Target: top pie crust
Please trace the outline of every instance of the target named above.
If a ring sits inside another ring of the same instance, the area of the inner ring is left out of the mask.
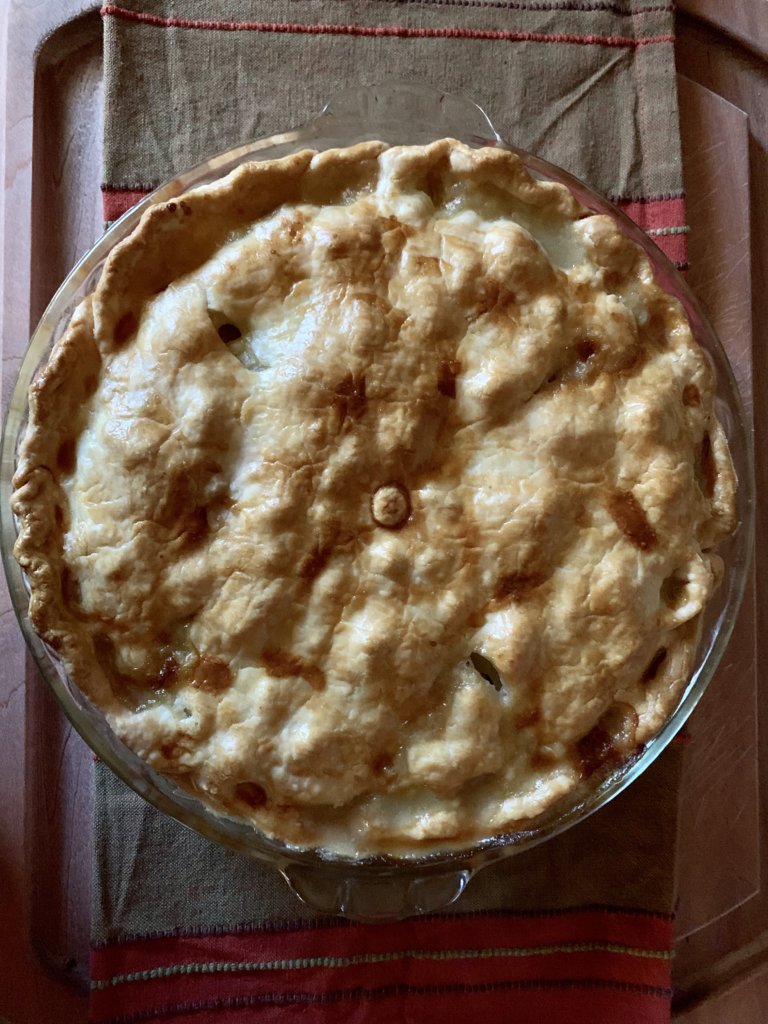
[[[658,288],[646,257],[608,217],[589,214],[562,185],[533,180],[514,154],[443,140],[424,147],[388,147],[378,142],[243,166],[218,182],[148,210],[135,232],[112,251],[94,293],[83,302],[31,388],[29,425],[21,447],[12,505],[20,527],[16,554],[31,583],[31,620],[127,745],[215,809],[236,814],[286,842],[359,854],[444,848],[527,826],[595,771],[631,755],[655,733],[674,707],[691,672],[699,615],[722,574],[713,546],[735,527],[735,481],[722,428],[713,413],[713,375],[678,302]]]

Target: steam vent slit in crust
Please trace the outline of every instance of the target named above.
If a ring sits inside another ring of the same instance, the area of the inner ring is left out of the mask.
[[[29,424],[19,457],[12,505],[21,527],[15,552],[31,583],[31,620],[127,746],[216,811],[245,819],[287,843],[361,854],[441,849],[528,827],[587,782],[636,754],[669,716],[690,676],[700,614],[722,575],[715,547],[735,526],[735,482],[725,437],[713,411],[713,375],[679,304],[657,286],[647,258],[607,216],[589,214],[562,185],[532,179],[515,154],[443,140],[420,148],[375,143],[242,165],[226,178],[149,209],[132,235],[114,248],[93,294],[83,302],[31,389]]]

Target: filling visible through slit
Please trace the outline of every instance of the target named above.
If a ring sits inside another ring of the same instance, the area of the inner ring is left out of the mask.
[[[216,309],[208,308],[208,314],[212,324],[220,339],[227,347],[230,352],[249,370],[259,370],[264,368],[263,363],[256,357],[247,343],[243,330],[222,312]]]
[[[487,682],[493,686],[496,691],[502,691],[503,683],[497,669],[490,660],[477,652],[473,652],[470,656],[470,662],[475,669]]]

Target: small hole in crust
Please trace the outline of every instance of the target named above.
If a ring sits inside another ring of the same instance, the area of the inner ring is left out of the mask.
[[[701,403],[701,396],[698,388],[694,383],[689,383],[684,386],[682,394],[682,402],[685,407],[699,407]]]
[[[635,748],[638,716],[634,706],[621,702],[617,702],[608,708],[595,726],[575,744],[577,761],[582,777],[586,778],[618,766]]]
[[[124,344],[132,334],[134,334],[137,328],[137,321],[133,312],[129,311],[119,318],[115,326],[113,336],[114,344],[119,345]]]
[[[69,438],[62,442],[58,449],[56,459],[57,466],[63,473],[70,474],[74,472],[76,464],[76,458],[75,439]]]
[[[258,808],[264,806],[267,802],[267,794],[263,787],[253,782],[244,782],[236,785],[235,790],[235,795],[237,799],[253,808]]]
[[[441,363],[438,373],[437,389],[439,393],[445,397],[452,399],[456,399],[456,379],[461,371],[461,363],[456,360],[448,360]]]
[[[223,312],[213,308],[208,308],[208,315],[214,328],[223,342],[229,344],[236,341],[242,337],[242,330]]]
[[[63,566],[60,575],[61,591],[64,602],[70,611],[74,611],[79,610],[81,603],[81,590],[79,581],[74,575],[68,566]]]
[[[661,598],[664,604],[671,609],[675,609],[681,607],[685,600],[689,583],[689,579],[677,577],[673,575],[664,580],[661,587]]]
[[[238,327],[232,323],[228,322],[224,322],[216,329],[221,340],[226,343],[230,343],[239,339],[242,337],[242,333]]]
[[[705,497],[712,498],[714,494],[717,470],[712,448],[711,438],[708,432],[703,436],[696,464],[696,474],[699,485]]]
[[[618,760],[618,753],[612,742],[612,738],[602,726],[596,725],[576,743],[576,753],[579,766],[582,777],[589,778],[607,765],[615,764]]]
[[[641,682],[646,683],[653,681],[657,676],[667,657],[667,648],[661,647],[655,653],[642,675]]]
[[[576,343],[575,349],[578,361],[585,364],[597,351],[597,345],[591,338],[585,338]]]
[[[472,665],[485,681],[492,685],[497,692],[502,690],[503,684],[497,669],[490,660],[477,652],[473,652],[470,656],[470,661]]]

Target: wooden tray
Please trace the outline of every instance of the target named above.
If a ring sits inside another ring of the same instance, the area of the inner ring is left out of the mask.
[[[88,966],[91,782],[90,755],[27,662],[21,637],[4,589],[0,598],[0,654],[5,668],[0,681],[0,836],[0,890],[11,894],[0,940],[0,961],[16,980],[15,986],[0,986],[0,1014],[20,1021],[84,1021]],[[6,186],[2,246],[4,294],[2,329],[2,390],[4,406],[32,326],[70,267],[100,234],[101,30],[97,9],[85,0],[24,4],[4,0],[8,38],[4,142]],[[675,969],[681,1011],[762,962],[754,947],[762,905],[759,787],[758,718],[756,707],[756,610],[753,580],[726,659],[691,722],[681,806],[679,948]],[[749,121],[742,109],[722,98],[711,81],[706,88],[692,80],[698,67],[689,67],[679,85],[690,224],[691,283],[705,302],[737,370],[745,400],[751,408],[752,294]],[[696,23],[689,32],[707,32]]]

